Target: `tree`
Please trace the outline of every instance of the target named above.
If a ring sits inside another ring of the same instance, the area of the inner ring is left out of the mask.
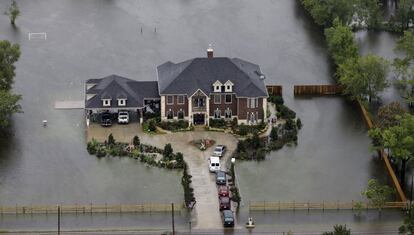
[[[343,25],[341,21],[337,17],[333,23],[332,27],[325,29],[325,34],[329,50],[333,58],[334,62],[338,65],[342,64],[351,59],[356,59],[358,56],[358,49],[356,44],[354,40],[353,34],[350,27]]]
[[[372,55],[366,55],[368,56],[360,57],[355,60],[349,60],[344,63],[340,65],[337,74],[339,78],[339,83],[344,86],[344,93],[350,95],[354,99],[365,99],[365,97],[368,97],[368,101],[371,102],[372,98],[377,98],[379,93],[389,86],[389,85],[386,79],[388,72],[389,65],[383,58]]]
[[[21,96],[19,95],[11,94],[10,91],[2,90],[0,90],[0,127],[6,127],[10,125],[10,116],[15,113],[21,113],[21,107],[18,103],[18,102],[21,98]]]
[[[351,235],[351,230],[346,228],[346,225],[334,225],[334,231],[332,232],[325,232],[321,234],[323,235]]]
[[[370,29],[376,29],[380,28],[381,24],[382,14],[381,10],[382,4],[379,0],[358,0],[355,5],[356,13],[357,18],[359,25],[365,25]]]
[[[414,116],[407,113],[398,118],[398,125],[390,127],[384,130],[382,135],[384,147],[389,148],[392,154],[392,156],[401,162],[400,171],[400,178],[401,186],[404,187],[405,183],[405,179],[406,167],[407,163],[414,157]]]
[[[414,205],[412,205],[410,209],[409,207],[409,212],[408,216],[404,219],[403,225],[399,227],[399,234],[407,235],[411,235],[414,234],[414,215],[413,217],[414,209]]]
[[[163,155],[164,159],[169,160],[171,159],[173,153],[173,149],[170,143],[166,144],[164,148]]]
[[[112,132],[108,137],[107,144],[108,142],[108,145],[112,146],[116,144],[116,140],[114,138]]]
[[[371,203],[372,205],[376,207],[381,211],[381,209],[389,199],[394,193],[394,190],[390,187],[389,186],[380,184],[376,179],[370,179],[368,182],[368,186],[366,190],[361,193],[362,195],[367,197],[367,198]]]
[[[354,6],[355,0],[328,0],[324,1],[316,0],[301,0],[303,5],[309,12],[317,24],[323,26],[328,27],[332,25],[333,21],[337,18],[346,23],[346,25],[350,23],[354,14]]]
[[[13,81],[15,74],[15,68],[14,63],[19,59],[20,55],[20,48],[18,44],[14,44],[12,45],[9,41],[5,40],[0,40],[0,90],[10,90],[12,87]]]
[[[401,59],[399,58],[394,59],[393,65],[394,69],[394,73],[397,80],[397,83],[402,93],[403,98],[407,101],[411,108],[414,103],[414,67],[409,65],[414,61],[414,35],[412,32],[406,31],[402,37],[398,41],[395,50],[397,52],[401,52],[405,54],[405,57]]]
[[[135,148],[139,147],[140,143],[140,140],[138,136],[136,134],[133,138],[133,144]]]
[[[414,33],[409,31],[405,31],[403,35],[397,42],[395,49],[395,51],[399,52],[403,52],[405,54],[405,58],[409,60],[413,60],[414,58]]]
[[[8,10],[5,14],[9,16],[10,21],[13,26],[15,25],[15,21],[18,16],[20,15],[20,11],[18,6],[15,0],[12,0],[11,4]]]
[[[278,139],[278,128],[276,127],[272,127],[270,134],[270,137],[271,141],[277,141]]]
[[[399,102],[392,102],[392,103],[382,106],[379,108],[377,114],[377,118],[375,122],[375,127],[382,129],[386,129],[390,127],[398,125],[399,121],[398,115],[399,116],[400,116],[407,112],[400,104]]]
[[[395,27],[401,31],[402,31],[409,28],[410,22],[414,21],[414,9],[413,11],[414,4],[414,0],[399,0],[398,2],[396,11],[395,16],[395,22],[396,20],[394,27]]]

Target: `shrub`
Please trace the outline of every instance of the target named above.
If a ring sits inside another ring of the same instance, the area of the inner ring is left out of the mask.
[[[112,133],[108,136],[107,144],[110,146],[115,145],[116,141],[113,136]]]
[[[171,160],[173,153],[173,149],[170,143],[166,144],[164,148],[163,155],[164,159],[169,160]]]
[[[140,140],[138,136],[136,134],[133,138],[133,144],[135,148],[139,147],[140,143]]]
[[[209,123],[210,127],[217,128],[224,128],[226,127],[226,123],[225,119],[214,119],[210,118]]]
[[[96,139],[92,138],[92,140],[91,141],[87,143],[87,150],[89,154],[94,155],[96,154],[97,150],[97,149],[99,146],[99,144]]]
[[[230,190],[232,194],[232,197],[230,199],[233,201],[238,203],[237,207],[239,207],[239,205],[241,201],[241,197],[239,193],[238,188],[234,186],[231,186]]]
[[[250,143],[252,148],[255,149],[260,148],[261,146],[261,142],[260,138],[256,132],[251,139]]]
[[[241,152],[245,152],[246,150],[245,141],[241,140],[239,140],[237,146],[236,152],[240,153]]]
[[[272,95],[273,96],[269,96],[268,101],[277,105],[283,105],[284,103],[283,97],[282,96],[278,96]]]
[[[101,148],[98,148],[96,152],[96,156],[100,158],[103,157],[105,157],[107,154],[104,148],[100,147]]]
[[[287,107],[288,106],[282,105],[278,105],[277,107],[276,105],[277,113],[278,111],[277,116],[283,119],[295,119],[296,117],[296,113],[292,110]]]
[[[238,134],[242,136],[244,136],[248,134],[248,130],[249,128],[245,125],[242,123],[239,127],[239,129]]]
[[[297,128],[300,130],[302,127],[303,126],[300,118],[297,118],[296,123]]]
[[[278,128],[276,127],[272,127],[270,134],[270,137],[271,141],[276,141],[278,138]]]
[[[259,148],[257,152],[256,153],[256,159],[259,160],[264,160],[266,156],[266,152],[265,148]]]
[[[151,132],[155,132],[156,130],[156,121],[154,119],[150,119],[148,123],[148,130]]]

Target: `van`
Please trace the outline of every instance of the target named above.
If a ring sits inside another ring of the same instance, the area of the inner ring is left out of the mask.
[[[220,170],[220,158],[218,157],[213,157],[213,156],[208,159],[208,161],[209,171],[211,172],[215,172]]]

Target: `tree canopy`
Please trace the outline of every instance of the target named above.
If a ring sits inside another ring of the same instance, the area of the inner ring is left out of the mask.
[[[395,191],[390,187],[389,186],[380,184],[376,179],[370,179],[368,182],[368,186],[366,190],[362,192],[362,195],[366,196],[368,200],[372,203],[372,205],[381,209],[389,199]]]
[[[325,232],[321,234],[323,235],[351,235],[351,230],[349,229],[347,229],[346,225],[334,225],[334,231],[330,232]]]
[[[12,87],[13,81],[15,74],[15,67],[14,63],[19,59],[20,55],[20,48],[18,44],[11,44],[9,41],[5,40],[0,40],[0,89],[3,90],[10,90]]]
[[[9,126],[10,122],[9,121],[10,117],[13,113],[17,113],[21,112],[21,107],[18,103],[18,102],[21,98],[21,96],[19,95],[11,94],[10,91],[2,90],[0,90],[0,127],[5,127]]]
[[[388,72],[389,65],[383,58],[372,55],[368,55],[352,60],[348,60],[344,63],[340,65],[337,74],[339,78],[339,83],[345,86],[344,93],[350,95],[354,99],[365,99],[367,96],[369,101],[373,98],[377,98],[379,93],[389,86],[389,85],[386,79]]]
[[[402,115],[407,112],[401,105],[399,102],[392,102],[392,103],[382,106],[379,108],[376,116],[375,127],[377,127],[381,129],[386,129],[399,124],[399,117]]]
[[[8,14],[11,24],[14,25],[15,25],[15,21],[18,16],[20,15],[20,11],[16,1],[14,0],[11,3],[11,4],[9,8],[6,13],[7,16]]]

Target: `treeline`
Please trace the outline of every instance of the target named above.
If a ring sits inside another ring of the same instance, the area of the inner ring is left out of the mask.
[[[395,0],[396,9],[393,15],[386,22],[383,18],[383,12],[385,5],[388,1],[384,0],[323,0],[301,0],[301,2],[314,19],[317,24],[324,27],[332,27],[335,18],[337,18],[346,25],[358,28],[364,28],[382,30],[397,31],[401,32],[413,26],[414,18],[414,0]]]

